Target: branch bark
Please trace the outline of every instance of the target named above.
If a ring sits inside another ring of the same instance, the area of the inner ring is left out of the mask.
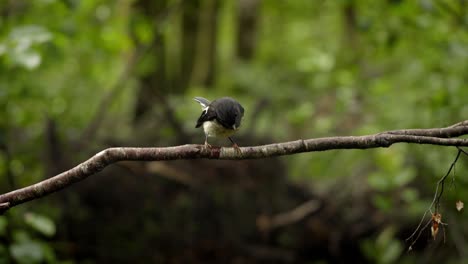
[[[444,128],[394,130],[371,135],[359,136],[330,137],[292,141],[259,146],[241,147],[239,152],[232,148],[215,147],[207,148],[202,145],[195,145],[191,144],[171,147],[162,147],[140,148],[124,147],[108,148],[98,153],[86,161],[67,171],[35,184],[0,195],[0,214],[12,207],[47,195],[60,190],[99,172],[111,164],[122,161],[150,161],[192,159],[222,159],[229,160],[256,159],[287,155],[299,153],[343,149],[354,149],[385,148],[397,143],[424,144],[446,146],[468,147],[468,139],[453,138],[468,134],[468,120]]]

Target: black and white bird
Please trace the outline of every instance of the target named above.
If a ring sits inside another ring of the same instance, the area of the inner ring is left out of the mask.
[[[196,128],[203,126],[205,137],[205,147],[212,147],[208,142],[208,137],[227,137],[233,144],[233,148],[239,149],[238,145],[234,141],[231,137],[239,128],[244,114],[244,109],[239,102],[232,98],[228,97],[219,98],[211,102],[203,97],[196,97],[193,99],[201,104],[202,108],[202,112],[196,123]]]

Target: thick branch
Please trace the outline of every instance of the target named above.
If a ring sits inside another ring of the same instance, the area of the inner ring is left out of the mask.
[[[109,165],[121,161],[150,161],[192,159],[223,159],[232,160],[265,158],[307,152],[321,151],[337,149],[362,149],[388,147],[396,143],[403,143],[426,144],[448,146],[468,146],[468,139],[450,138],[468,134],[468,120],[446,128],[405,130],[390,131],[372,135],[360,136],[332,137],[302,140],[251,147],[242,147],[239,152],[231,148],[223,148],[215,147],[206,149],[203,145],[185,145],[172,147],[150,148],[109,148],[100,152],[86,161],[69,170],[41,182],[4,194],[0,196],[0,213],[16,205],[39,198],[62,189],[102,170]]]

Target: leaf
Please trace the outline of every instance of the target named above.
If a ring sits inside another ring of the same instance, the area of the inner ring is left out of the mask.
[[[456,203],[456,208],[459,212],[460,211],[464,208],[464,203],[460,200],[459,199]]]
[[[12,256],[16,262],[21,264],[24,263],[40,263],[44,258],[44,253],[42,249],[40,244],[38,242],[30,241],[25,241],[27,242],[14,243],[10,248],[10,252]]]
[[[442,215],[438,213],[434,213],[432,216],[432,223],[431,230],[431,234],[434,240],[436,239],[439,229],[439,225],[442,224]]]
[[[6,53],[7,51],[7,47],[4,43],[0,43],[0,56]]]
[[[43,43],[48,41],[52,38],[52,34],[44,27],[36,25],[28,25],[16,27],[12,30],[9,37],[15,44],[20,45],[16,48],[29,48],[32,44],[37,43]]]
[[[439,229],[438,224],[434,223],[433,224],[431,227],[431,235],[433,238],[435,240],[437,236],[438,232]]]
[[[31,213],[27,213],[25,216],[25,221],[26,223],[37,231],[41,233],[46,236],[50,237],[54,235],[56,231],[56,228],[54,222],[49,218],[42,215]]]
[[[37,68],[40,64],[42,59],[41,54],[33,49],[34,45],[44,43],[50,41],[52,38],[52,33],[48,31],[45,27],[34,25],[27,25],[13,28],[9,35],[8,40],[8,45],[0,47],[0,54],[5,53],[9,56],[14,64],[22,66],[30,70]]]
[[[388,244],[385,248],[385,249],[382,253],[381,259],[381,263],[396,263],[398,258],[403,250],[402,246],[401,245],[398,241],[393,240],[388,243]]]
[[[393,180],[394,185],[400,187],[405,185],[412,181],[416,176],[416,173],[413,171],[409,169],[403,169],[398,174],[397,172]]]
[[[36,52],[30,51],[28,52],[24,52],[16,54],[12,57],[15,62],[20,65],[30,70],[32,70],[36,68],[40,65],[42,58],[40,54]]]
[[[390,189],[391,187],[391,179],[387,178],[385,174],[376,172],[375,173],[371,173],[368,177],[368,184],[373,188],[380,191],[386,191]]]

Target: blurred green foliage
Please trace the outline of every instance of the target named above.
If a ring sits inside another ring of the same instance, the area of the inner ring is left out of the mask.
[[[188,2],[173,0],[158,1],[104,0],[19,0],[0,2],[0,190],[4,192],[42,180],[83,160],[96,151],[114,144],[145,145],[173,145],[177,132],[184,131],[190,136],[185,143],[202,143],[203,134],[192,127],[200,111],[191,97],[204,96],[210,99],[225,95],[236,97],[247,109],[240,137],[243,143],[254,144],[336,135],[359,135],[394,129],[444,127],[465,119],[468,115],[468,4],[464,1],[432,0],[410,1],[261,1],[257,16],[253,55],[247,59],[240,56],[236,42],[247,29],[240,27],[237,20],[242,0],[199,0],[200,32],[193,40],[183,21]],[[325,197],[339,189],[337,205],[360,197],[371,204],[371,211],[386,219],[380,232],[370,234],[359,243],[364,256],[372,263],[412,262],[417,257],[405,254],[404,238],[430,204],[436,181],[445,174],[456,153],[455,149],[429,146],[402,145],[380,150],[311,153],[285,157],[288,181],[305,185],[313,192]],[[60,234],[55,223],[62,220],[62,206],[44,203],[39,206],[25,205],[14,209],[14,213],[0,217],[0,263],[57,263],[56,251],[64,250],[52,242]],[[441,253],[436,258],[455,262],[467,252],[456,254],[456,245],[466,246],[466,217],[455,216],[455,201],[468,197],[467,158],[462,156],[443,198],[443,214],[458,219],[458,224],[447,227],[461,232],[464,242],[451,240],[451,233],[447,234],[448,243],[438,248]],[[152,78],[157,78],[150,86],[163,100],[151,102],[145,118],[135,123],[143,84]],[[90,138],[82,137],[108,96],[111,100],[98,120],[101,128]],[[207,13],[215,5],[214,43],[216,49],[208,47],[211,21]],[[177,208],[192,208],[191,196],[177,197]],[[185,71],[185,60],[194,44],[192,72]],[[181,127],[173,127],[166,114],[170,109]],[[54,154],[51,139],[58,139],[61,152]],[[160,235],[162,227],[153,223],[147,228]],[[280,244],[292,245],[291,238],[283,233]],[[83,149],[75,148],[82,140],[89,144]],[[209,55],[214,56],[213,66],[209,66]],[[48,121],[53,121],[55,131],[48,126]],[[214,75],[214,82],[209,81],[210,72]],[[221,190],[213,198],[224,196]],[[69,259],[65,253],[59,259]]]
[[[380,233],[375,239],[364,241],[362,245],[365,253],[371,259],[376,263],[382,264],[387,263],[393,263],[397,262],[399,257],[403,251],[403,247],[400,241],[395,239],[395,229],[389,226]]]

